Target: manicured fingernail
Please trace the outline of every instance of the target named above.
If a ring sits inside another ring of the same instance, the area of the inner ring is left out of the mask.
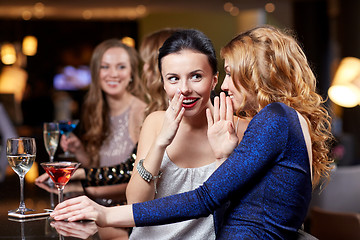
[[[179,88],[177,89],[177,93],[180,93],[181,92]]]

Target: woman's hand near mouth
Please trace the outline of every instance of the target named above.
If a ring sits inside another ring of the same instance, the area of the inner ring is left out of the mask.
[[[158,145],[166,147],[166,146],[170,145],[175,136],[178,129],[184,113],[185,112],[185,108],[183,106],[183,101],[184,97],[181,93],[180,90],[178,90],[171,101],[170,101],[168,109],[166,110],[163,125],[159,135],[158,136],[157,141]]]

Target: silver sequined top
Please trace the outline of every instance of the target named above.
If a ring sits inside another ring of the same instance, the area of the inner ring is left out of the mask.
[[[125,161],[130,155],[135,147],[135,143],[131,140],[129,130],[129,115],[131,107],[129,107],[125,112],[117,116],[112,116],[110,119],[110,125],[111,133],[109,137],[105,140],[100,149],[99,156],[100,154],[100,167],[111,166],[116,165]]]
[[[213,215],[208,216],[208,217],[176,223],[157,226],[145,227],[134,227],[129,240],[140,240],[144,239],[149,240],[185,240],[189,239],[204,240],[210,240],[215,239],[215,235]],[[180,168],[171,161],[166,152],[165,151],[161,166],[161,170],[163,173],[157,184],[157,188],[158,192],[155,198],[159,198],[180,193],[189,191],[194,189],[201,185],[214,171],[216,169],[215,162],[214,163],[197,168]]]

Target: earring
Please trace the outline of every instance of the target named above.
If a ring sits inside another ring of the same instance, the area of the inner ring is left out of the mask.
[[[130,78],[129,82],[132,82],[133,80],[134,79]]]

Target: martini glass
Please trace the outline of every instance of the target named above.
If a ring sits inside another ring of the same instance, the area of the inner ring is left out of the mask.
[[[11,138],[7,139],[6,151],[8,162],[12,169],[16,172],[20,179],[20,201],[19,208],[15,210],[11,210],[8,212],[14,212],[22,214],[25,214],[25,212],[34,211],[34,210],[26,208],[24,200],[24,179],[25,175],[31,168],[36,157],[36,144],[34,138],[24,137],[18,138]]]
[[[59,203],[63,201],[63,191],[65,186],[68,182],[73,174],[80,165],[80,163],[74,162],[61,161],[59,162],[51,162],[41,163],[41,165],[50,177],[58,189],[58,201]]]
[[[60,133],[65,135],[67,139],[68,138],[69,138],[71,132],[75,129],[79,122],[79,120],[77,119],[73,120],[62,120],[58,122],[59,124]],[[66,158],[73,157],[73,156],[70,152],[66,151],[65,152],[62,156],[62,157]]]

